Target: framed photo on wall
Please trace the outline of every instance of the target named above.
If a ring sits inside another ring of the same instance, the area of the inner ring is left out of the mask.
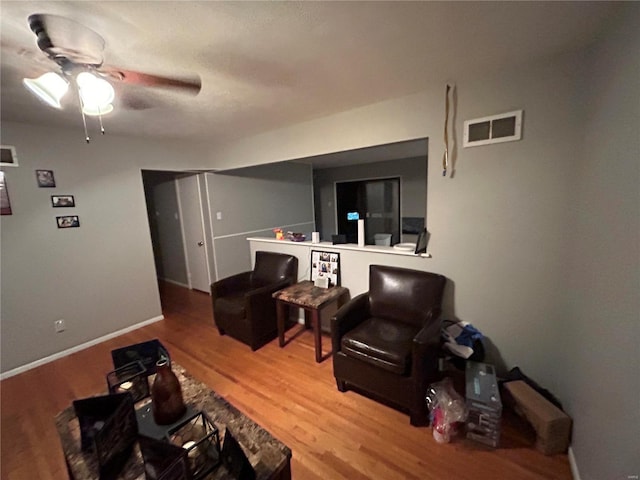
[[[54,174],[52,170],[36,170],[36,175],[38,187],[43,188],[55,188],[56,185],[55,182]]]
[[[58,228],[76,228],[80,226],[79,217],[77,216],[56,216],[56,220]]]
[[[51,197],[52,207],[56,208],[71,207],[75,207],[75,200],[73,195],[52,195]]]
[[[0,215],[12,215],[11,206],[5,178],[5,173],[0,171]]]
[[[340,266],[339,253],[313,250],[311,252],[311,281],[315,281],[317,278],[322,277],[328,278],[329,282],[329,287],[340,285]]]

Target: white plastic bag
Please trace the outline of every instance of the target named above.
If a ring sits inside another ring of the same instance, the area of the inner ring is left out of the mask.
[[[447,377],[442,381],[431,384],[427,392],[426,399],[429,410],[434,439],[439,443],[449,443],[451,435],[455,434],[455,424],[466,420],[468,412],[466,406],[464,398],[456,392],[453,387],[451,379]]]

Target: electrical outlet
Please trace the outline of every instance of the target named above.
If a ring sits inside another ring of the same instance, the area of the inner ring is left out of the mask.
[[[60,319],[55,321],[54,322],[54,328],[56,333],[60,333],[64,331],[65,331],[65,321],[64,319]]]

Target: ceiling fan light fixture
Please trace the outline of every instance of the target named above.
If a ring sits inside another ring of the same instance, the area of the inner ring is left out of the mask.
[[[23,83],[25,87],[46,103],[54,108],[61,109],[62,107],[60,102],[66,93],[69,85],[67,81],[61,76],[54,72],[49,72],[44,74],[36,79],[23,78]]]
[[[82,110],[85,115],[90,116],[103,116],[112,112],[113,110],[113,104],[106,104],[108,105],[96,106],[98,105],[88,106],[84,106]]]
[[[111,112],[113,109],[112,103],[115,97],[115,92],[110,83],[103,79],[99,78],[88,72],[81,72],[76,79],[82,101],[83,109],[84,113],[88,115],[103,115]]]

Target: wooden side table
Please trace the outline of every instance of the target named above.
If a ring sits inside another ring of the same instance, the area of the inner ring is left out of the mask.
[[[279,344],[281,348],[285,346],[285,318],[288,311],[287,306],[294,306],[303,309],[310,314],[314,336],[315,344],[315,352],[316,362],[320,363],[324,359],[322,353],[321,320],[321,313],[323,309],[334,301],[338,301],[338,307],[342,306],[348,296],[349,291],[346,287],[336,286],[327,289],[314,286],[313,281],[304,281],[288,287],[273,294],[273,298],[276,300],[277,312],[277,321]],[[326,355],[329,356],[331,352]]]

